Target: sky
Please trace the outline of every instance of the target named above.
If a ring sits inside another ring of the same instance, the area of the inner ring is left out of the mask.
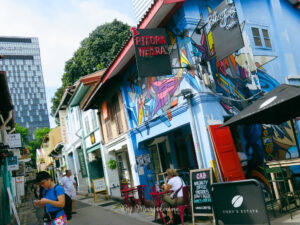
[[[39,40],[40,50],[47,101],[48,111],[50,115],[51,100],[57,88],[61,87],[61,78],[64,71],[65,62],[71,58],[73,54],[79,47],[82,40],[87,37],[97,26],[117,19],[132,26],[136,24],[133,8],[131,0],[38,0],[0,0],[0,36],[14,36],[37,37]],[[50,127],[52,128],[56,126],[53,118],[50,118]]]

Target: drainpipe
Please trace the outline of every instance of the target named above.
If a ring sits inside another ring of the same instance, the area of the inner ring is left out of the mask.
[[[187,100],[188,106],[188,110],[190,114],[191,122],[190,120],[191,129],[193,140],[195,147],[197,159],[197,162],[200,169],[204,168],[204,165],[201,150],[200,152],[200,148],[198,134],[196,127],[195,120],[192,107],[192,102],[191,102],[193,95],[190,89],[183,89],[182,92],[183,97]]]

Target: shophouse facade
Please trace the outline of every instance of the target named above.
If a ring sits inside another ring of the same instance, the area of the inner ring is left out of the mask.
[[[85,164],[87,172],[88,180],[89,190],[92,191],[92,180],[104,177],[103,160],[103,153],[101,144],[102,140],[97,110],[93,110],[83,111],[81,109],[84,101],[99,80],[104,71],[105,70],[101,70],[85,76],[79,79],[78,83],[70,100],[69,104],[71,108],[78,107],[79,111],[79,119],[81,126],[80,133],[77,134],[81,137],[82,154],[85,156]],[[83,167],[83,162],[80,163],[80,168]]]
[[[7,155],[7,134],[14,130],[15,125],[13,105],[9,90],[6,74],[4,71],[0,71],[0,102],[1,100],[0,108],[0,112],[1,118],[3,118],[0,122],[0,182],[0,224],[7,224],[11,222],[10,202],[8,197],[7,188],[11,191],[13,190],[12,177],[11,171],[8,170],[6,160],[7,160],[4,154]],[[12,195],[16,196],[16,193],[12,193]],[[0,54],[0,61],[2,57]]]
[[[135,162],[135,158],[130,138],[128,134],[128,126],[125,111],[122,94],[119,88],[119,82],[115,82],[106,87],[110,90],[105,93],[101,93],[101,98],[91,97],[98,93],[93,90],[90,95],[83,104],[83,109],[86,110],[86,106],[90,99],[96,99],[96,103],[94,106],[98,111],[99,118],[102,137],[103,164],[107,188],[110,195],[117,198],[121,196],[120,190],[125,186],[134,186],[139,184],[138,178],[136,175],[134,164]]]
[[[130,38],[104,74],[98,87],[87,103],[85,109],[99,105],[104,141],[109,140],[105,125],[108,116],[105,102],[99,102],[99,98],[108,99],[114,96],[108,91],[114,84],[122,100],[129,129],[127,133],[133,149],[133,157],[130,162],[138,183],[150,186],[160,181],[158,174],[171,167],[185,171],[195,168],[213,167],[220,180],[228,180],[231,174],[224,174],[225,167],[231,166],[243,173],[240,163],[227,158],[222,164],[213,149],[214,141],[209,132],[211,125],[222,124],[225,119],[237,113],[264,93],[270,91],[281,83],[296,84],[299,80],[300,69],[296,61],[299,56],[299,46],[296,46],[295,34],[299,32],[294,29],[300,24],[299,11],[288,1],[261,1],[257,2],[241,0],[223,2],[218,0],[206,1],[186,0],[188,1],[155,1],[138,25],[138,29],[153,28],[163,28],[168,32],[172,74],[163,76],[145,77],[139,73],[134,58],[134,39]],[[260,125],[242,126],[231,129],[231,134],[222,138],[233,138],[235,145],[233,155],[245,155],[249,163],[248,173],[239,175],[236,179],[251,178],[264,179],[259,169],[265,160],[286,158],[289,153],[295,157],[299,157],[295,151],[296,142],[292,134],[291,124],[287,122],[277,126]],[[288,17],[289,24],[284,24]],[[223,42],[227,37],[228,43]]]
[[[82,139],[82,126],[80,118],[80,110],[79,106],[70,107],[70,102],[76,88],[79,84],[78,82],[73,86],[67,87],[64,93],[55,115],[56,118],[60,118],[61,123],[63,128],[61,130],[63,138],[64,146],[62,150],[62,157],[67,169],[71,170],[74,177],[77,181],[78,185],[78,190],[82,192],[88,192],[89,184],[88,171],[86,167],[86,158],[85,154],[83,150]]]
[[[52,178],[55,182],[59,182],[62,176],[62,172],[58,169],[59,165],[60,165],[59,158],[54,156],[53,152],[62,141],[61,134],[61,129],[59,125],[58,127],[54,128],[47,134],[45,136],[41,144],[41,145],[40,149],[37,149],[37,167],[39,171],[44,171],[44,170],[48,171]]]

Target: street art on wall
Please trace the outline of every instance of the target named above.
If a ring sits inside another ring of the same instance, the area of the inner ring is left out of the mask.
[[[195,65],[195,57],[202,57],[202,52],[205,52],[200,45],[196,45],[187,33],[183,36],[178,36],[170,31],[168,31],[172,44],[170,47],[170,51],[178,51],[180,56],[179,58],[175,58],[172,62],[173,71],[175,71],[174,75],[160,76],[143,78],[139,77],[135,71],[130,73],[124,85],[129,101],[129,110],[133,121],[136,126],[153,118],[160,115],[177,106],[179,101],[180,91],[183,88],[189,88],[198,93],[201,92],[201,86],[203,86],[194,68],[189,68],[188,65]],[[171,126],[170,122],[167,120],[163,120],[167,126]],[[177,56],[179,54],[172,54]]]
[[[274,80],[275,75],[269,73],[265,66],[275,61],[277,55],[257,55],[253,54],[251,42],[251,37],[247,33],[245,21],[240,23],[244,43],[244,47],[233,53],[221,60],[217,59],[214,45],[214,41],[211,30],[205,25],[209,15],[212,11],[211,7],[207,5],[203,8],[203,3],[197,2],[202,10],[199,11],[199,19],[194,21],[192,25],[187,26],[180,22],[182,18],[173,18],[167,27],[167,32],[171,42],[169,49],[172,60],[173,74],[164,76],[155,77],[139,78],[136,71],[132,70],[126,76],[123,87],[127,96],[127,108],[131,118],[135,126],[139,126],[143,123],[166,113],[183,102],[179,96],[182,88],[190,88],[194,93],[209,92],[225,96],[220,99],[220,103],[224,110],[229,114],[237,113],[250,103],[249,99],[253,99],[257,98],[264,92],[270,91],[280,84],[275,78]],[[262,126],[258,129],[256,125],[254,125],[245,130],[244,135],[249,158],[259,166],[262,162],[262,158],[272,157],[277,159],[286,157],[287,152],[295,145],[295,141],[291,134],[291,127],[288,122],[278,126]],[[167,126],[171,126],[171,115],[168,119],[162,120]],[[182,14],[188,16],[188,11]],[[205,62],[208,62],[209,66],[205,66]],[[248,133],[249,129],[255,133]],[[260,152],[253,151],[260,148]],[[254,160],[259,157],[261,160]]]

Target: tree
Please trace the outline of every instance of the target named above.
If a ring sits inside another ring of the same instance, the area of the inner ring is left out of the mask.
[[[32,162],[33,165],[36,165],[36,149],[39,149],[46,134],[48,134],[51,130],[51,129],[47,127],[41,128],[37,128],[34,132],[34,137],[35,139],[31,141],[29,141],[29,129],[21,126],[22,125],[16,124],[16,133],[20,133],[21,135],[22,147],[27,148],[29,149]]]
[[[36,149],[38,149],[40,148],[44,138],[50,131],[50,128],[46,127],[42,128],[37,128],[34,132],[34,140],[30,141],[28,147],[30,151],[31,157],[35,162],[36,160]]]
[[[28,145],[29,141],[29,129],[21,126],[20,124],[16,123],[15,130],[16,128],[16,133],[20,133],[21,137],[21,140],[23,145]]]
[[[115,19],[112,23],[106,23],[97,27],[90,35],[81,42],[81,45],[78,50],[76,50],[72,58],[65,63],[65,71],[62,77],[62,87],[58,88],[54,96],[51,100],[52,101],[51,114],[54,115],[59,105],[61,98],[66,87],[72,85],[81,77],[102,69],[106,68],[113,59],[124,44],[125,41],[129,38],[130,32],[129,26]]]

